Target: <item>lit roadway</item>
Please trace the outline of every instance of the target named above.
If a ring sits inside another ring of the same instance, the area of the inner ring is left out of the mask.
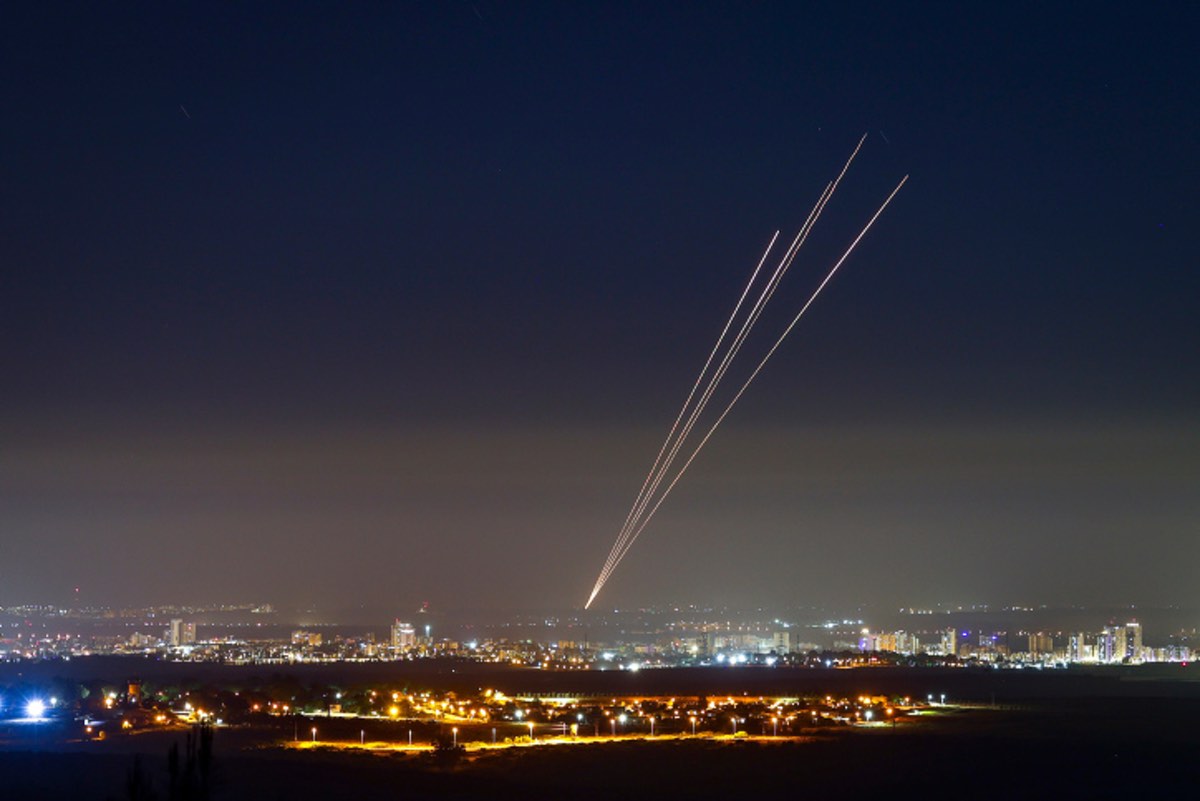
[[[468,752],[484,751],[520,747],[559,746],[636,741],[671,741],[698,740],[720,742],[804,742],[814,740],[810,735],[749,735],[739,731],[738,735],[705,733],[695,735],[683,733],[650,735],[638,733],[594,736],[572,736],[550,735],[530,741],[526,740],[494,743],[473,741],[459,743]],[[302,750],[325,748],[382,752],[433,752],[434,745],[427,743],[405,743],[383,742],[324,741],[320,739],[319,732],[314,739],[304,739],[283,743],[286,747]]]

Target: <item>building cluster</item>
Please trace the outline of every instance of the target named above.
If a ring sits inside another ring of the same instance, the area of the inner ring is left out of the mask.
[[[1194,650],[1187,645],[1173,644],[1163,647],[1148,647],[1143,642],[1142,625],[1135,620],[1122,624],[1111,623],[1096,632],[984,632],[947,628],[923,639],[906,631],[874,632],[864,629],[858,643],[858,651],[954,657],[961,661],[975,661],[1006,665],[1124,664],[1129,665],[1159,662],[1188,662],[1194,658]]]

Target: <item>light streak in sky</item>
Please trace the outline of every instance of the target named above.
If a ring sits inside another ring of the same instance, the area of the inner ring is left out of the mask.
[[[715,431],[784,340],[793,329],[845,261],[907,180],[909,176],[905,176],[888,197],[847,249],[752,373],[708,431],[654,506],[642,521],[638,529],[627,541],[614,566],[622,560],[667,496]]]
[[[679,434],[675,436],[678,423],[686,412],[712,360],[710,356],[660,452],[626,521],[619,533],[597,582],[602,585],[614,565],[615,560],[670,466],[729,366],[759,316],[764,305],[770,298],[787,268],[793,259],[805,232],[803,228],[787,250],[753,305],[749,313],[709,381]],[[829,190],[828,185],[817,205],[827,198]],[[724,331],[713,353],[714,357],[724,337]],[[663,461],[662,455],[669,445],[669,452]]]
[[[606,581],[627,541],[688,436],[753,327],[807,238],[808,234],[848,170],[866,138],[864,133],[835,180],[828,184],[759,296],[690,415],[677,439],[671,444],[672,437],[698,386],[709,366],[750,287],[758,273],[757,269],[703,369],[652,468],[611,550],[594,588],[595,593]],[[670,449],[664,462],[661,455],[670,443]]]
[[[657,470],[660,462],[675,434],[678,427],[705,375],[727,334],[769,254],[778,238],[780,232],[776,231],[758,263],[707,359],[670,430],[628,514],[617,541],[611,550],[606,565],[615,557],[626,531],[632,524],[641,499]]]
[[[838,178],[828,186],[760,295],[692,411],[686,424],[679,430],[679,424],[731,326],[770,249],[765,253],[702,370],[654,463],[596,581],[585,607],[589,608],[604,585],[696,457],[784,340],[788,336],[909,178],[903,178],[851,243],[718,417],[647,513],[646,509],[686,439],[752,327],[823,209],[864,141],[860,141]]]
[[[809,233],[856,157],[867,137],[864,133],[835,179],[828,184],[762,291],[720,363],[675,441],[671,444],[679,423],[692,400],[696,391],[756,278],[766,257],[765,253],[738,302],[673,425],[614,543],[593,589],[593,597],[607,579],[633,530],[693,428],[752,329],[806,240]],[[669,449],[664,462],[662,455]]]

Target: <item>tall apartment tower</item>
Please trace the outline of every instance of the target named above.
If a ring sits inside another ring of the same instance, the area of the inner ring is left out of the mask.
[[[406,650],[415,646],[416,642],[416,633],[413,624],[396,619],[391,628],[391,644],[393,648],[400,650]]]
[[[1135,621],[1131,621],[1125,625],[1125,657],[1128,661],[1135,662],[1140,662],[1142,659],[1143,641],[1142,636],[1142,627],[1140,623]]]
[[[193,622],[185,622],[181,619],[171,619],[169,624],[168,639],[170,647],[178,647],[195,643],[196,639],[196,624]]]
[[[1117,626],[1106,626],[1098,637],[1097,646],[1097,660],[1102,663],[1119,663],[1123,661],[1126,655],[1127,645],[1126,628]]]
[[[1028,651],[1033,655],[1038,656],[1051,654],[1054,649],[1053,636],[1042,632],[1034,633],[1028,635],[1029,642]]]
[[[1068,648],[1068,661],[1075,662],[1085,662],[1088,656],[1086,641],[1086,635],[1083,633],[1077,633],[1070,636]]]

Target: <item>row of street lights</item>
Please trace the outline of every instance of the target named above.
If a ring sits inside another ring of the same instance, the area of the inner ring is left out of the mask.
[[[627,714],[622,714],[616,717],[610,718],[612,736],[616,738],[618,722],[624,727],[628,719]],[[698,720],[696,716],[690,714],[688,718],[691,723],[692,735],[696,737]],[[650,726],[650,737],[655,736],[655,719],[652,715],[647,718]],[[528,727],[530,740],[534,740],[535,723],[530,721],[526,723]],[[738,729],[738,717],[731,718],[732,734],[736,736]],[[778,717],[772,717],[773,736],[778,736]],[[457,741],[458,727],[452,727],[452,745],[457,748]],[[317,727],[312,727],[311,732],[313,745],[317,742]],[[365,744],[365,730],[360,730],[360,745]],[[409,745],[411,746],[413,741],[413,733],[411,728],[408,732]],[[492,727],[492,743],[496,743],[496,729]],[[578,717],[582,721],[582,714]]]

